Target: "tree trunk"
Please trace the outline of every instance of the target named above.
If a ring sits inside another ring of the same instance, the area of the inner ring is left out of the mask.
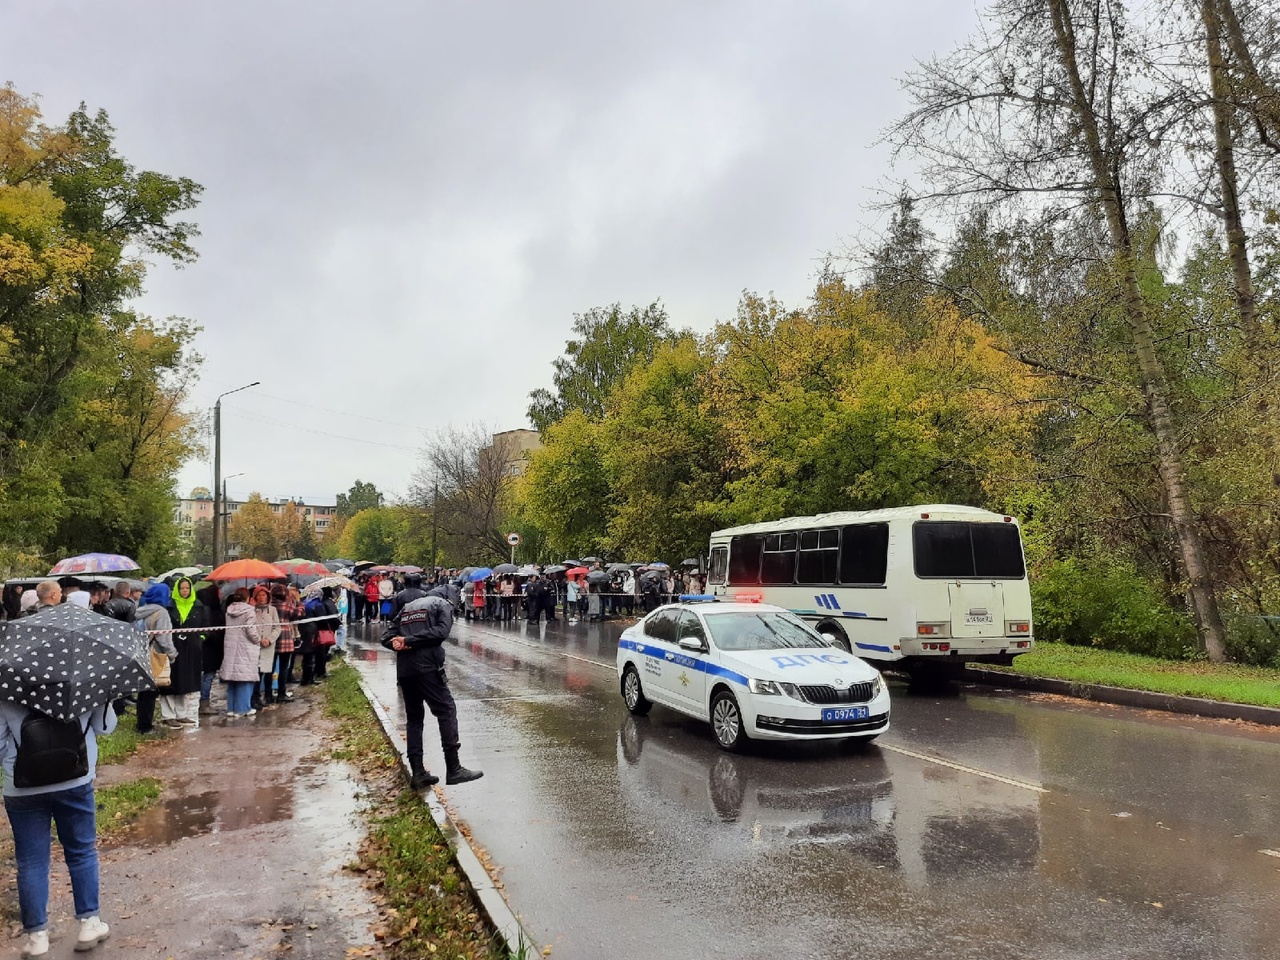
[[[1237,68],[1241,72],[1246,102],[1240,105],[1249,112],[1257,125],[1262,141],[1275,150],[1280,150],[1280,91],[1260,74],[1253,59],[1249,44],[1235,11],[1232,0],[1214,0],[1219,21]]]
[[[1206,50],[1210,76],[1215,133],[1215,159],[1221,183],[1221,195],[1226,235],[1237,305],[1244,334],[1250,344],[1257,344],[1259,333],[1254,291],[1248,253],[1248,244],[1240,209],[1231,120],[1230,87],[1222,44],[1221,27],[1215,0],[1201,0],[1201,13],[1206,32]]]
[[[1185,469],[1169,402],[1169,387],[1139,283],[1121,186],[1112,172],[1114,165],[1104,149],[1094,106],[1080,74],[1074,28],[1067,0],[1046,0],[1061,63],[1068,76],[1071,92],[1071,107],[1080,124],[1094,182],[1104,210],[1112,247],[1119,267],[1122,294],[1151,425],[1157,441],[1158,469],[1180,548],[1193,612],[1202,644],[1211,662],[1225,661],[1224,630],[1186,482]]]

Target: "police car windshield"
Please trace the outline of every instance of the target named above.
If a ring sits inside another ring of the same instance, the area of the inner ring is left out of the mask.
[[[716,645],[720,650],[735,651],[825,647],[825,642],[796,619],[787,614],[761,612],[750,614],[736,613],[706,614],[704,618]]]

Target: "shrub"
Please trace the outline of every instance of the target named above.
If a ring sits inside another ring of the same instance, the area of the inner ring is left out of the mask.
[[[1280,667],[1280,617],[1264,617],[1239,611],[1224,612],[1227,654],[1231,661],[1249,665]]]
[[[1124,561],[1066,559],[1046,564],[1032,580],[1033,607],[1036,636],[1041,639],[1182,660],[1194,655],[1196,648],[1195,630],[1187,613],[1170,608],[1157,587]]]

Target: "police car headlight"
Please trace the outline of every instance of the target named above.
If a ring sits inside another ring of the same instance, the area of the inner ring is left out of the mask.
[[[877,674],[872,682],[870,699],[874,700],[875,698],[879,696],[883,688],[883,679],[881,675],[877,673]]]
[[[748,687],[751,693],[759,695],[768,695],[781,696],[782,692],[776,682],[767,680],[762,680],[753,678],[748,680]]]

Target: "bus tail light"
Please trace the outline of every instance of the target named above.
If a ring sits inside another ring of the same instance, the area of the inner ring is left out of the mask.
[[[1007,621],[1007,635],[1030,634],[1030,621]]]
[[[934,643],[932,642],[926,642],[921,644],[922,650],[929,651],[947,652],[950,650],[950,646],[949,642]]]
[[[917,622],[917,635],[921,637],[945,637],[949,635],[949,624],[944,622]]]

